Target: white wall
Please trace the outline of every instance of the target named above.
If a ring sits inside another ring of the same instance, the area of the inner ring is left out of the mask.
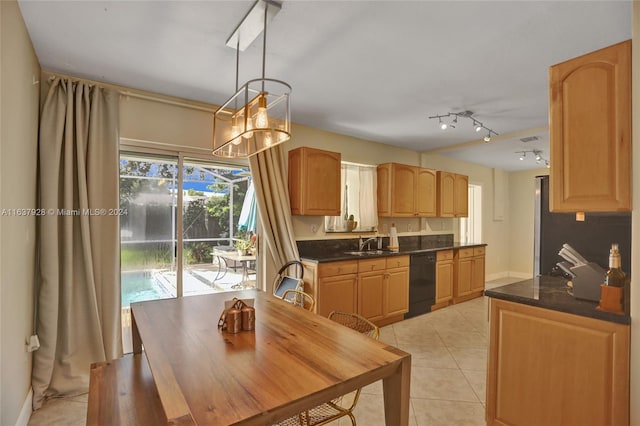
[[[0,120],[0,209],[36,208],[36,167],[39,102],[39,87],[32,82],[39,79],[39,66],[16,1],[0,1],[0,44],[0,91],[1,95]],[[33,320],[33,302],[35,257],[35,218],[1,215],[0,220],[0,330],[0,398],[1,402],[0,425],[15,425],[30,389],[31,367],[31,354],[25,351],[25,338],[32,334]]]

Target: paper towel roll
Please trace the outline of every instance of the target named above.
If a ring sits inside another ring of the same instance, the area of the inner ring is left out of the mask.
[[[393,223],[390,229],[390,242],[388,248],[393,251],[398,251],[399,249],[399,245],[397,233],[397,229]]]

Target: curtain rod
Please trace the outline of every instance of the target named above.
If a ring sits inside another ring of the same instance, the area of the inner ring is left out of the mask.
[[[90,84],[115,90],[123,97],[131,97],[161,103],[212,113],[216,111],[216,106],[206,107],[207,106],[193,104],[187,101],[188,100],[183,101],[165,98],[151,93],[143,93],[135,91],[125,87],[73,76],[43,70],[42,73],[49,75],[48,80],[50,81],[56,77],[66,78],[75,82],[84,81]]]

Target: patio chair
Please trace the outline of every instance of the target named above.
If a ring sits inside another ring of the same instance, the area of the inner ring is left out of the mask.
[[[317,426],[324,425],[338,419],[348,416],[351,421],[352,426],[356,426],[356,420],[353,412],[360,396],[361,388],[349,394],[342,396],[306,411],[300,413],[280,422],[275,426]],[[358,314],[333,311],[328,315],[330,319],[377,340],[379,337],[379,329],[377,326]]]

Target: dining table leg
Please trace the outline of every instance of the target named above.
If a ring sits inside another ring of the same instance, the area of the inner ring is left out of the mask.
[[[142,353],[142,343],[138,328],[135,320],[135,316],[132,310],[131,315],[131,323],[132,341],[133,353],[138,354]]]
[[[397,368],[391,375],[383,379],[384,406],[385,412],[385,424],[388,426],[408,426],[409,418],[410,396],[411,358],[412,357],[408,356],[401,359]]]

